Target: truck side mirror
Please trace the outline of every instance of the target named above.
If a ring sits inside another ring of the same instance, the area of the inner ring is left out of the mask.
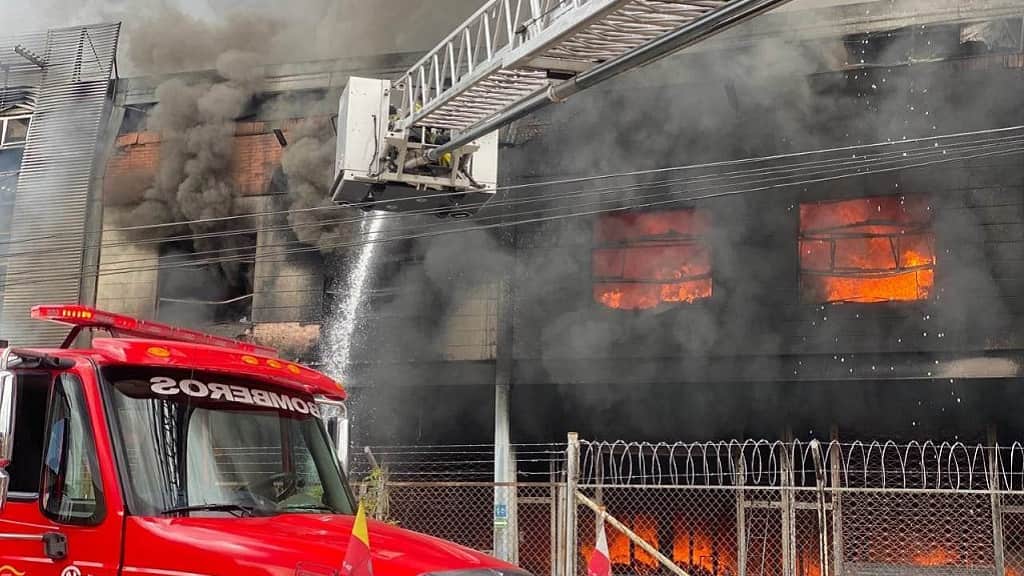
[[[347,474],[348,468],[349,436],[349,423],[347,408],[343,402],[319,397],[317,401],[320,415],[334,449],[335,454],[343,472]]]
[[[0,372],[0,512],[2,512],[6,503],[9,483],[9,476],[6,471],[6,467],[10,464],[13,455],[15,418],[16,390],[16,381],[13,373],[4,370]]]

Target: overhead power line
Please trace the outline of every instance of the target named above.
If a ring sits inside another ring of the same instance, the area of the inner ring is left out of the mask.
[[[673,193],[658,193],[654,199],[641,198],[642,202],[631,201],[618,206],[525,218],[514,218],[524,214],[501,215],[493,216],[504,221],[456,228],[449,227],[435,231],[385,237],[383,233],[373,233],[375,237],[367,240],[347,242],[318,247],[303,247],[262,254],[260,258],[266,258],[315,251],[325,248],[349,248],[370,244],[422,238],[526,224],[559,220],[639,208],[648,208],[682,202],[694,201],[766,190],[818,183],[871,174],[886,173],[913,168],[919,168],[967,160],[1024,153],[1024,146],[1014,143],[1010,146],[968,154],[939,154],[937,158],[871,170],[865,170],[780,183],[713,192],[696,196]],[[138,272],[157,271],[244,260],[253,261],[255,257],[248,256],[241,258],[236,257],[214,258],[192,262],[101,271],[96,275],[101,276]],[[33,273],[30,280],[7,282],[7,286],[28,282],[37,282],[62,278],[78,278],[80,274],[59,276],[46,276]],[[555,207],[543,210],[548,211],[559,209]]]
[[[653,186],[684,185],[702,182],[738,180],[765,175],[777,175],[780,181],[814,168],[851,167],[876,163],[890,159],[911,158],[921,154],[944,154],[982,146],[1015,143],[1024,138],[1022,134],[955,142],[940,148],[937,141],[928,146],[856,155],[726,172],[721,172],[648,182],[639,182],[593,189],[575,189],[568,192],[489,201],[486,205],[490,208],[517,206],[602,194],[612,194],[647,189]],[[263,232],[287,231],[299,228],[315,228],[358,223],[363,217],[333,219],[294,225],[280,224],[223,231],[109,242],[87,243],[86,248],[105,248],[130,245],[160,244],[193,240],[257,234]],[[263,248],[287,245],[308,246],[310,244],[295,240],[284,243],[238,246],[189,253],[190,257],[222,253],[237,253]],[[445,208],[429,208],[401,213],[385,213],[377,217],[388,219],[400,219],[440,213]],[[43,254],[44,250],[23,250],[0,255],[0,261],[5,258]],[[629,174],[647,174],[665,172],[667,168]],[[133,260],[121,260],[118,264],[150,260],[150,257]],[[606,179],[606,174],[588,179],[593,180]],[[755,159],[735,161],[746,164]],[[558,182],[575,182],[578,180],[563,180]],[[495,216],[508,215],[506,211]]]
[[[517,184],[482,189],[478,192],[498,192],[574,184],[602,180],[644,176],[688,170],[700,170],[778,161],[779,160],[849,152],[854,159],[857,151],[878,148],[898,148],[906,145],[995,134],[1007,134],[1024,131],[1024,124],[1007,127],[962,132],[950,134],[835,147],[750,158],[729,160],[596,175]],[[283,215],[337,211],[347,208],[369,208],[376,203],[366,202],[340,206],[321,206],[298,209],[277,210],[210,218],[195,219],[164,223],[106,228],[101,231],[87,231],[87,237],[109,232],[132,232],[163,229],[200,224],[208,224]],[[77,238],[82,235],[69,233],[14,239],[0,243],[9,245],[28,243],[65,237]],[[429,200],[454,196],[453,192],[435,192],[403,198],[403,201],[414,200]]]
[[[850,169],[866,164],[877,166],[886,165],[886,161],[894,158],[898,163],[923,155],[946,154],[951,148],[936,149],[929,147],[895,154],[889,153],[882,155],[864,155],[857,161],[842,159],[804,164],[820,171],[802,172],[785,166],[746,172],[743,176],[759,176],[767,174],[785,174],[765,180],[744,180],[744,184],[784,181],[789,177],[828,174],[828,170],[822,171],[821,169],[839,166],[843,169]],[[556,199],[575,198],[647,190],[665,187],[676,184],[687,184],[725,179],[726,174],[720,175],[701,176],[693,178],[673,179],[642,183],[634,183],[623,186],[576,190],[558,195],[547,195],[524,199],[504,201],[505,205],[518,205],[541,202],[546,202]],[[215,249],[193,252],[174,259],[187,264],[194,261],[195,257],[222,254],[229,254],[233,256],[244,256],[257,249],[275,248],[291,246],[308,246],[304,243],[296,240],[281,243],[256,244]],[[964,143],[951,147],[953,151],[976,150],[997,145],[1004,145],[1008,143],[1003,137],[995,141],[997,142],[961,148]],[[476,221],[547,211],[554,208],[547,207],[525,212],[500,213],[493,215],[480,217]],[[137,262],[151,262],[151,256],[127,260],[119,260],[116,264],[120,266]],[[42,252],[37,250],[8,254],[8,257],[37,254]],[[718,185],[690,190],[697,192],[723,187],[723,183]],[[448,225],[443,223],[439,223],[432,226],[414,226],[412,229],[422,228],[426,229],[435,228]],[[403,214],[385,214],[377,217],[388,218],[397,218]],[[261,230],[284,230],[283,226],[265,228]],[[391,232],[411,229],[407,226],[406,228],[389,228]],[[238,232],[225,232],[223,236],[234,236]],[[1023,137],[1008,142],[1013,143],[1024,141]],[[349,222],[357,222],[362,218],[345,220]],[[122,243],[134,245],[147,241]]]

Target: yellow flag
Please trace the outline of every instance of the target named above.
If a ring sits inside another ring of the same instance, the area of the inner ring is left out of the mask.
[[[360,540],[365,545],[369,547],[368,529],[364,504],[360,501],[357,512],[356,519],[353,526],[352,536]]]
[[[343,562],[341,572],[342,576],[372,576],[372,570],[367,523],[365,510],[362,502],[360,502],[354,523],[345,558]]]

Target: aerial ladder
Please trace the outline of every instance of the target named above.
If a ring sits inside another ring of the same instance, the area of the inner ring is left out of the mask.
[[[483,6],[396,80],[351,78],[340,99],[335,177],[330,192],[335,202],[373,210],[404,212],[421,211],[454,218],[469,217],[494,194],[497,181],[497,130],[554,102],[561,102],[580,91],[701,41],[784,3],[788,0],[488,0]]]

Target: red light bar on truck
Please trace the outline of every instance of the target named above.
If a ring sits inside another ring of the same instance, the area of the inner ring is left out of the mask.
[[[276,356],[276,350],[255,344],[208,334],[155,322],[137,319],[129,316],[107,312],[80,305],[40,305],[32,308],[31,315],[32,319],[46,320],[79,328],[92,328],[105,329],[117,335],[140,338],[149,338],[193,343],[221,347],[251,353],[272,356]]]

